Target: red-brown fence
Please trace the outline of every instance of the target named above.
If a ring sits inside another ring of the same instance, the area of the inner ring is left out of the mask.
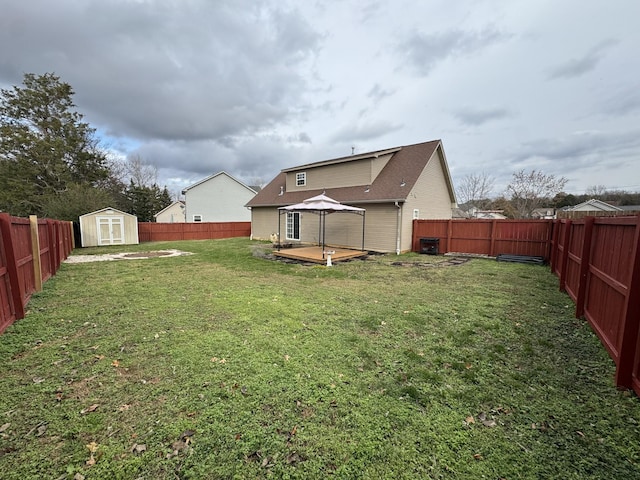
[[[616,364],[616,386],[631,388],[640,396],[640,216],[630,217],[589,217],[577,220],[565,219],[556,221],[551,259],[551,269],[559,278],[560,288],[566,292],[576,305],[576,316],[586,318]]]
[[[138,234],[140,242],[165,241],[192,240],[217,239],[239,237],[249,237],[251,234],[251,222],[203,222],[201,223],[138,223]]]
[[[549,259],[551,243],[551,235],[553,227],[553,220],[491,220],[472,219],[468,220],[414,220],[413,225],[412,252],[420,252],[420,238],[439,238],[439,253],[448,253],[452,252],[477,254],[493,256],[504,254],[539,256]]]
[[[560,289],[566,292],[576,305],[575,315],[587,320],[616,364],[616,386],[632,389],[640,396],[640,216],[613,217],[588,217],[579,219],[539,220],[414,220],[413,251],[420,252],[420,238],[439,238],[439,253],[459,252],[494,256],[502,254],[541,256],[550,261],[551,271],[558,276]]]
[[[13,217],[5,213],[0,213],[0,333],[16,320],[24,318],[26,305],[33,293],[41,289],[42,283],[54,275],[63,260],[67,258],[73,248],[73,231],[72,223],[57,220]]]

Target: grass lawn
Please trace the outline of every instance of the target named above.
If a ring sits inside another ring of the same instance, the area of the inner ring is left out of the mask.
[[[640,399],[613,385],[614,365],[585,321],[574,319],[571,299],[558,291],[556,278],[544,267],[474,259],[462,265],[448,267],[423,265],[446,261],[446,257],[381,255],[328,267],[287,264],[262,258],[260,244],[243,239],[156,243],[125,247],[76,250],[82,254],[174,248],[195,253],[190,256],[65,265],[30,302],[28,315],[0,335],[0,477],[10,479],[340,478],[527,479],[640,479]]]

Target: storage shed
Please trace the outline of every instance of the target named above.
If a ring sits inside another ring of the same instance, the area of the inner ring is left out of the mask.
[[[79,217],[81,238],[82,247],[115,245],[126,244],[138,244],[138,225],[137,217],[113,208],[108,207],[97,211],[85,214]]]

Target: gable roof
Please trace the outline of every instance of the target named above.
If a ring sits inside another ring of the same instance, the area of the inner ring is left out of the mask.
[[[100,213],[106,213],[111,214],[115,213],[131,217],[138,218],[134,215],[111,207],[107,207],[100,209],[93,212],[87,213],[80,216],[80,218]]]
[[[566,210],[569,211],[622,211],[622,209],[613,205],[607,203],[603,201],[595,199],[591,199],[577,205],[568,207]]]
[[[183,200],[179,200],[172,203],[155,214],[154,213],[154,217],[156,217],[160,215],[166,211],[179,204],[183,206],[185,205],[185,202]]]
[[[189,190],[194,188],[219,176],[223,175],[234,181],[243,187],[249,190],[255,194],[258,191],[251,187],[246,185],[234,177],[224,171],[221,171],[217,173],[209,176],[183,189],[181,193],[184,194]]]
[[[440,139],[427,142],[343,157],[306,164],[295,167],[284,169],[250,201],[245,206],[250,207],[276,207],[301,202],[305,199],[323,193],[339,202],[348,203],[361,203],[404,202],[430,159],[439,149],[443,160],[443,169],[452,203],[456,201],[451,177]],[[373,159],[386,154],[391,154],[391,158],[370,185],[356,185],[352,186],[306,190],[286,191],[286,179],[287,173],[302,169],[314,168],[366,159]]]

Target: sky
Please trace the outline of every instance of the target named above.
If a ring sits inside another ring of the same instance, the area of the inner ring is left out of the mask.
[[[21,85],[24,73],[54,73],[74,88],[76,108],[96,131],[102,146],[114,160],[137,156],[158,169],[158,181],[173,193],[222,170],[249,185],[266,184],[286,167],[441,138],[455,187],[468,175],[484,173],[495,179],[493,195],[501,195],[514,172],[536,170],[568,179],[565,191],[579,195],[595,185],[640,192],[640,3],[636,0],[393,0],[352,1],[312,0],[0,0],[0,88]]]

